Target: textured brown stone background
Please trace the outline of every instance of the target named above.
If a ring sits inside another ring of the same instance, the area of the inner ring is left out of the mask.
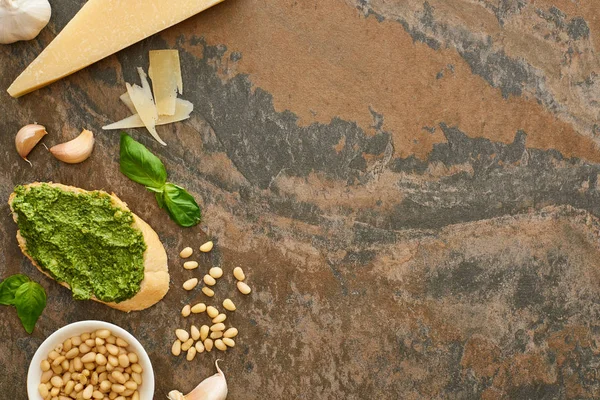
[[[173,286],[164,301],[147,311],[127,315],[92,302],[73,302],[68,291],[42,276],[19,254],[7,206],[2,207],[0,270],[1,276],[23,271],[42,283],[48,293],[48,305],[32,336],[25,335],[13,309],[0,308],[0,398],[23,399],[28,362],[42,339],[64,324],[92,317],[114,322],[134,332],[149,351],[157,374],[157,400],[174,387],[186,391],[213,372],[213,362],[218,356],[229,379],[230,399],[583,399],[600,398],[600,280],[598,235],[600,154],[600,60],[600,4],[596,1],[546,0],[318,0],[228,0],[221,5],[131,47],[49,87],[14,101],[0,90],[0,197],[4,203],[14,185],[39,180],[114,191],[157,230],[169,254]],[[130,131],[164,160],[172,181],[185,185],[201,201],[205,216],[201,227],[183,230],[169,221],[150,195],[118,172],[118,132],[101,132],[100,126],[128,115],[118,98],[127,82],[137,81],[135,66],[147,66],[148,49],[179,48],[183,64],[185,96],[197,106],[190,121],[158,129],[169,145],[163,149],[142,130]],[[230,294],[240,309],[229,319],[241,330],[237,347],[225,354],[201,354],[192,364],[169,355],[174,327],[190,324],[178,315],[183,304],[203,298],[199,291],[184,293],[180,286],[186,277],[206,271],[211,264],[223,266],[227,277],[216,286],[219,299]],[[98,135],[93,157],[81,165],[69,166],[52,159],[42,145],[32,152],[33,168],[17,158],[12,139],[20,126],[35,121],[48,126],[47,146],[67,140],[86,127]],[[4,89],[74,15],[84,1],[54,1],[52,22],[35,41],[0,47],[0,88]],[[199,246],[210,234],[218,244],[211,255],[198,256],[200,272],[183,271],[176,253],[185,245]],[[232,287],[231,270],[238,265],[246,270],[255,293],[244,299]]]

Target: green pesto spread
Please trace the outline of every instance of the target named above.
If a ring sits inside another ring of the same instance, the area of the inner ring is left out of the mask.
[[[132,226],[133,216],[131,212],[113,206],[109,194],[98,192],[76,193],[60,189],[46,184],[38,186],[28,187],[19,186],[15,188],[16,195],[12,203],[12,209],[18,214],[17,222],[21,235],[25,238],[27,253],[47,272],[59,282],[66,282],[71,288],[74,298],[79,300],[88,299],[92,296],[107,302],[121,302],[134,296],[140,289],[140,283],[144,276],[143,254],[146,248],[142,233]]]

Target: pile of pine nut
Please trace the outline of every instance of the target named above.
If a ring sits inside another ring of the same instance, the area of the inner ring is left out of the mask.
[[[37,389],[44,400],[98,399],[105,400],[139,400],[140,396],[137,389],[142,383],[142,370],[137,354],[133,352],[128,343],[122,339],[113,335],[109,329],[101,329],[94,332],[86,333],[67,339],[48,354],[48,358],[43,360],[40,366],[42,371],[41,382]]]
[[[234,327],[226,327],[224,322],[227,318],[226,314],[221,312],[214,306],[199,302],[194,305],[186,304],[180,312],[185,319],[192,314],[198,314],[206,312],[211,321],[211,325],[203,325],[199,328],[192,324],[189,331],[182,329],[176,329],[175,333],[176,337],[171,349],[173,355],[178,356],[185,351],[187,361],[192,361],[197,353],[208,352],[212,351],[213,347],[223,352],[236,345],[234,339],[238,334],[238,330]],[[202,280],[205,285],[201,290],[207,297],[212,298],[215,294],[212,288],[223,275],[223,270],[219,267],[212,267]],[[236,267],[233,272],[238,290],[245,295],[251,293],[251,288],[244,282],[246,278],[242,268]],[[189,291],[195,288],[199,282],[197,278],[192,278],[184,281],[183,288]],[[231,312],[235,311],[236,307],[232,300],[227,297],[222,304],[224,309]],[[180,253],[180,258],[187,259],[192,255],[194,250],[190,247],[186,247]],[[184,269],[191,270],[198,268],[198,261],[186,261],[183,265]],[[200,251],[205,253],[211,251],[214,243],[210,241],[200,246]]]

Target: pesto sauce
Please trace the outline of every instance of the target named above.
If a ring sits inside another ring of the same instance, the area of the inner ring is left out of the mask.
[[[21,234],[25,239],[27,252],[37,263],[44,270],[59,282],[66,282],[71,288],[74,298],[80,300],[89,299],[92,295],[105,302],[120,302],[134,296],[140,289],[140,283],[144,276],[143,254],[146,248],[142,233],[132,226],[133,214],[116,207],[111,202],[111,198],[108,194],[99,192],[76,193],[43,184],[26,188],[22,186],[16,187],[12,206],[18,217],[17,223]]]

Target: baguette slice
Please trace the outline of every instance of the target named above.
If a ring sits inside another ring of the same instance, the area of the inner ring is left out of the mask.
[[[127,312],[146,309],[160,301],[169,290],[169,278],[167,258],[166,252],[156,232],[145,222],[133,213],[133,227],[141,231],[147,248],[143,255],[144,267],[144,277],[141,283],[139,292],[134,297],[118,303],[110,302],[104,302],[92,296],[92,300],[102,303],[119,310]],[[52,277],[38,265],[27,252],[26,241],[17,230],[17,238],[19,246],[24,255],[44,274],[50,278]],[[76,187],[49,182],[46,185],[77,193],[87,193],[87,191]],[[121,200],[114,194],[110,194],[114,206],[130,212],[126,203]],[[12,208],[12,203],[16,193],[11,193],[8,203],[13,213],[13,218],[16,223],[18,216]],[[26,188],[42,185],[39,181],[28,185],[22,185]],[[69,285],[63,281],[58,283],[70,289]]]

